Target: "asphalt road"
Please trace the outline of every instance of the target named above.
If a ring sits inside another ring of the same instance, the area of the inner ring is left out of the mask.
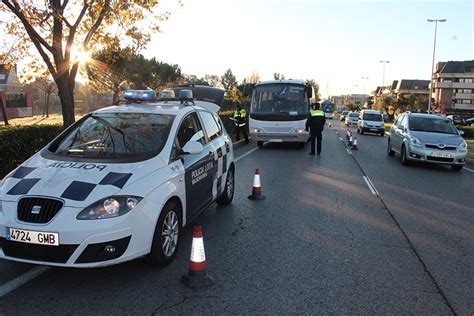
[[[52,268],[0,298],[0,314],[69,314],[256,313],[367,314],[451,314],[468,315],[474,312],[473,268],[474,236],[473,194],[467,194],[474,185],[474,174],[466,170],[454,172],[444,167],[418,165],[407,167],[401,165],[398,160],[385,154],[386,137],[368,135],[358,136],[359,151],[348,151],[338,136],[344,137],[344,129],[337,120],[333,120],[334,128],[325,128],[322,156],[307,156],[308,150],[281,144],[267,144],[259,150],[252,144],[235,149],[235,157],[243,157],[236,163],[236,190],[233,204],[225,207],[212,206],[196,220],[203,228],[206,255],[210,273],[216,281],[215,286],[193,291],[182,284],[179,279],[187,271],[192,235],[191,226],[182,236],[183,242],[174,263],[164,268],[152,268],[141,260],[101,269],[74,269]],[[0,282],[5,284],[29,270],[32,266],[0,261]],[[260,169],[264,201],[249,201],[255,167]],[[371,193],[364,176],[370,179],[379,195]]]

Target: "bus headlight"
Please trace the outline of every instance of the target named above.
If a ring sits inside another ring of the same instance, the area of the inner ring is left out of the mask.
[[[295,132],[299,134],[302,133],[306,132],[305,131],[305,129],[303,128],[297,128],[299,129],[295,129]]]
[[[254,133],[261,133],[262,131],[261,130],[257,128],[253,128],[252,131]]]

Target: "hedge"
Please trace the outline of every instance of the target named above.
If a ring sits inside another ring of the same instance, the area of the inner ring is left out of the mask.
[[[55,125],[22,125],[10,126],[0,129],[0,178],[2,178],[11,171],[46,145],[64,129],[60,123]]]
[[[457,126],[458,130],[463,130],[464,132],[463,138],[474,138],[474,126]]]
[[[41,149],[60,133],[63,129],[61,124],[43,124],[41,125],[20,125],[1,127],[0,132],[0,179]],[[228,133],[234,140],[234,122],[229,119],[233,116],[234,110],[220,112],[219,114]]]

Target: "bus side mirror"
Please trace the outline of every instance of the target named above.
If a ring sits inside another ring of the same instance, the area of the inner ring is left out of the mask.
[[[312,89],[313,90],[311,85],[307,85],[306,91],[307,95],[308,98],[311,99],[313,95],[312,93]]]
[[[245,84],[243,88],[243,95],[246,96],[246,97],[251,95],[253,91],[255,84]]]

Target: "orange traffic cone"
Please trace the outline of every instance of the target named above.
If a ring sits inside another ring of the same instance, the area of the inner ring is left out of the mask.
[[[357,138],[355,136],[352,143],[352,148],[350,149],[354,150],[358,150],[357,142]]]
[[[214,285],[215,281],[207,273],[207,264],[205,254],[202,231],[200,226],[196,225],[194,228],[192,244],[191,254],[189,263],[188,274],[183,276],[181,280],[186,285],[191,288],[200,288],[209,286]]]
[[[349,147],[350,146],[352,145],[353,141],[352,133],[350,133],[348,143]]]
[[[260,176],[259,169],[255,169],[255,174],[253,182],[252,194],[248,196],[248,199],[257,200],[261,200],[265,199],[265,197],[262,193],[261,185],[260,180]]]

